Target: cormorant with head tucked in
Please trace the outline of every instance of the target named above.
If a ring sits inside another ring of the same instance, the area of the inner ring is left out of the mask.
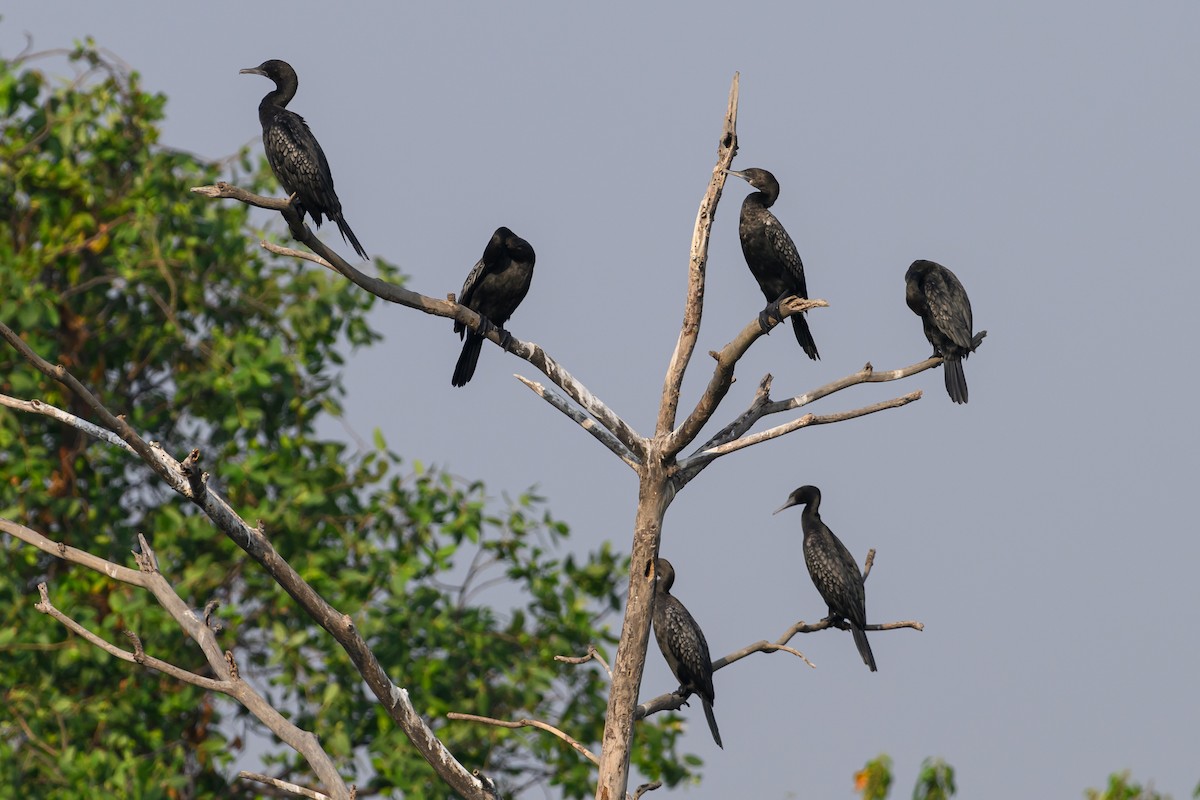
[[[955,403],[964,404],[968,402],[968,391],[961,361],[976,349],[986,335],[986,330],[974,335],[971,305],[964,288],[953,272],[941,265],[927,260],[916,260],[908,269],[905,277],[907,306],[922,319],[925,335],[934,348],[934,355],[942,357],[945,383],[948,394]]]
[[[729,175],[741,177],[759,191],[750,194],[744,199],[741,209],[739,225],[739,237],[746,262],[764,294],[769,304],[760,314],[759,318],[763,331],[767,330],[771,316],[782,321],[780,302],[790,296],[808,297],[803,265],[793,241],[770,209],[779,196],[779,183],[769,171],[757,167],[738,171],[727,171]],[[804,314],[794,314],[791,318],[796,339],[810,359],[817,360],[819,355]]]
[[[775,513],[796,505],[805,505],[802,515],[803,549],[806,563],[811,579],[828,607],[830,619],[835,621],[843,618],[848,621],[860,656],[872,672],[877,671],[875,661],[864,630],[866,625],[864,578],[850,552],[823,522],[819,514],[821,495],[819,488],[806,484],[792,492],[787,501]]]
[[[697,623],[681,602],[670,593],[675,575],[672,565],[665,559],[659,558],[656,562],[656,583],[652,623],[659,647],[672,672],[681,683],[677,693],[685,698],[694,692],[700,696],[711,733],[717,745],[723,747],[712,706],[715,696],[712,679],[712,662],[704,635]]]
[[[473,376],[485,335],[494,328],[499,328],[502,335],[501,346],[506,348],[512,336],[502,328],[528,293],[531,283],[535,261],[535,254],[530,244],[506,227],[500,227],[493,234],[481,258],[475,265],[464,282],[458,302],[479,314],[483,319],[479,332],[469,330],[461,323],[455,322],[453,330],[466,338],[452,377],[452,386],[464,386]]]
[[[287,62],[271,58],[255,68],[241,69],[240,74],[262,75],[272,80],[277,88],[262,98],[259,108],[265,152],[271,169],[284,190],[292,196],[302,219],[306,211],[318,227],[322,225],[322,214],[336,223],[342,235],[363,259],[369,257],[343,217],[341,204],[334,189],[334,183],[325,154],[303,118],[285,107],[296,94],[298,83],[296,72]]]

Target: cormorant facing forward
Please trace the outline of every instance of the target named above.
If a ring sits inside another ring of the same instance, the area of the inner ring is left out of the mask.
[[[934,348],[934,354],[943,358],[945,386],[950,397],[955,403],[968,403],[968,391],[961,361],[977,348],[986,334],[986,330],[974,335],[971,305],[964,288],[953,272],[941,265],[927,260],[916,260],[908,269],[905,277],[907,306],[922,319],[925,335]]]
[[[802,515],[803,547],[806,564],[813,583],[828,606],[830,620],[844,618],[848,621],[860,656],[872,672],[877,671],[875,661],[864,630],[866,623],[864,579],[851,553],[823,522],[819,516],[820,489],[807,484],[792,492],[787,501],[775,513],[796,505],[805,505]]]
[[[493,328],[499,328],[502,334],[502,346],[506,347],[511,336],[503,327],[527,294],[531,284],[535,261],[535,254],[530,244],[503,225],[494,232],[481,258],[472,269],[464,282],[458,302],[479,314],[484,320],[479,332],[469,330],[461,323],[455,322],[454,329],[465,341],[452,378],[452,386],[463,386],[473,377],[485,335]]]
[[[780,190],[779,183],[769,171],[757,167],[738,171],[728,171],[729,175],[741,177],[759,191],[750,194],[744,199],[741,209],[739,225],[739,237],[746,262],[764,294],[769,304],[760,314],[760,323],[766,331],[771,315],[782,321],[779,303],[789,296],[808,297],[803,265],[793,241],[769,208],[776,202]],[[819,355],[804,314],[795,314],[791,319],[796,338],[810,359],[817,360]]]
[[[343,217],[341,204],[334,189],[334,183],[325,154],[303,118],[285,107],[296,94],[298,83],[296,72],[287,62],[271,58],[255,68],[240,69],[240,74],[264,75],[275,83],[276,89],[265,96],[259,104],[259,116],[263,131],[263,142],[269,165],[284,191],[292,195],[302,220],[306,211],[318,227],[322,225],[322,214],[336,223],[342,235],[363,259],[369,257]]]
[[[676,573],[668,560],[660,558],[656,562],[656,586],[652,621],[656,639],[660,649],[672,672],[680,682],[678,693],[685,698],[694,692],[700,696],[711,733],[717,745],[723,747],[712,707],[715,696],[712,679],[712,662],[704,635],[697,623],[680,601],[669,593]]]

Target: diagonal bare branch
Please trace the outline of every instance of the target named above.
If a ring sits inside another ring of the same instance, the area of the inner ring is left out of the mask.
[[[51,555],[96,571],[112,579],[149,590],[158,602],[200,647],[210,668],[219,678],[208,678],[149,655],[144,650],[140,638],[132,631],[125,631],[135,648],[130,652],[113,645],[55,607],[50,600],[45,582],[39,584],[40,601],[35,608],[53,618],[86,641],[119,659],[155,670],[182,682],[227,695],[240,703],[286,744],[294,749],[306,759],[319,779],[341,800],[350,796],[332,760],[320,745],[316,736],[294,725],[240,677],[231,651],[222,652],[212,627],[195,614],[158,570],[156,558],[145,536],[138,535],[139,551],[134,554],[140,569],[135,570],[51,540],[38,532],[8,520],[0,519],[0,530]]]
[[[919,399],[923,396],[922,391],[918,390],[908,394],[855,409],[826,415],[808,414],[784,424],[697,453],[695,459],[712,459],[786,434],[804,427],[839,422],[902,406]],[[690,459],[681,463],[686,467]]]
[[[517,374],[515,377],[539,396],[580,425],[585,430],[632,468],[636,471],[640,465],[638,458],[622,443],[605,428],[597,425],[594,419],[570,403],[567,398],[551,388]]]
[[[539,720],[525,718],[514,721],[507,721],[478,715],[455,712],[450,712],[445,716],[452,720],[477,722],[512,729],[518,729],[524,727],[533,727],[551,733],[570,745],[595,765],[599,766],[599,759],[583,745],[568,734],[553,726]]]
[[[428,726],[413,705],[406,690],[393,684],[349,617],[335,610],[276,551],[261,529],[251,527],[211,488],[199,493],[193,489],[180,463],[156,445],[146,442],[122,419],[115,416],[71,374],[64,367],[51,365],[31,350],[15,333],[0,322],[0,334],[28,361],[45,374],[59,381],[78,396],[108,425],[116,430],[141,458],[179,494],[197,504],[219,530],[255,559],[316,623],[329,632],[350,657],[367,684],[393,719],[436,772],[456,792],[468,800],[494,800],[495,791],[459,763]]]
[[[803,313],[814,308],[829,307],[825,300],[800,298],[793,295],[780,304],[780,319],[770,318],[768,330],[764,330],[758,318],[750,323],[728,344],[719,352],[713,354],[717,363],[707,388],[693,411],[680,427],[673,431],[664,449],[664,454],[669,457],[675,456],[695,438],[714,413],[733,383],[736,364],[752,344],[792,314]]]
[[[942,361],[940,357],[933,357],[907,367],[885,371],[876,371],[869,362],[860,370],[804,394],[779,401],[772,401],[769,396],[773,377],[768,374],[762,380],[751,404],[743,413],[685,458],[679,461],[680,467],[674,478],[677,490],[687,484],[717,457],[727,451],[716,452],[720,448],[737,440],[765,416],[805,406],[836,392],[858,384],[887,382],[902,379],[940,365]],[[830,418],[814,418],[814,421],[800,426],[836,421]]]
[[[5,395],[0,395],[0,406],[5,406],[16,410],[43,415],[57,420],[78,429],[95,438],[120,447],[131,453],[135,453],[132,447],[113,432],[78,417],[54,406],[39,400],[22,400]]]
[[[664,436],[674,427],[683,377],[695,347],[701,323],[705,285],[705,274],[711,229],[727,176],[725,170],[731,167],[738,148],[736,128],[737,122],[739,87],[739,74],[735,73],[731,85],[728,105],[718,149],[717,161],[707,189],[699,207],[692,240],[689,259],[688,288],[681,332],[666,372],[655,436]]]
[[[748,645],[712,662],[712,667],[715,672],[755,653],[787,652],[797,656],[811,667],[816,668],[802,653],[787,645],[798,634],[815,632],[840,627],[828,618],[815,623],[797,622],[791,626],[775,641],[761,640]],[[687,698],[672,692],[654,698],[638,705],[635,711],[635,719],[641,719],[655,713],[682,708]],[[901,621],[867,625],[864,630],[871,631],[897,630],[906,628],[923,631],[925,626],[916,620]]]
[[[288,225],[292,236],[310,249],[327,265],[366,291],[384,300],[462,323],[472,330],[479,332],[482,319],[475,311],[456,302],[451,294],[446,301],[428,297],[395,284],[367,275],[350,264],[318,238],[300,218],[289,201],[257,195],[223,181],[210,186],[192,187],[191,192],[215,199],[232,199],[256,206],[280,211]],[[522,341],[511,335],[504,349],[536,367],[611,432],[630,450],[640,458],[644,456],[645,441],[600,399],[535,343]],[[493,328],[484,337],[500,346],[503,334]]]
[[[238,778],[250,780],[272,786],[283,791],[313,800],[330,800],[329,796],[325,794],[294,783],[271,777],[263,774],[246,771],[238,772]]]

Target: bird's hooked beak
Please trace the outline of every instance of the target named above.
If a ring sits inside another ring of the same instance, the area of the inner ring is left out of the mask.
[[[775,515],[786,509],[798,504],[794,499],[790,498],[787,502],[774,512],[773,511],[773,515]]]
[[[725,169],[723,170],[727,175],[736,176],[745,179],[745,177],[743,173],[739,171]]]
[[[240,70],[238,74],[251,74],[265,76],[265,72],[260,68],[257,67],[253,68],[245,68]]]

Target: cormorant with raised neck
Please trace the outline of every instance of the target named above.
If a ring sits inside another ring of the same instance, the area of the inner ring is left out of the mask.
[[[677,693],[685,698],[693,693],[700,696],[710,731],[717,745],[724,749],[712,707],[715,696],[712,679],[712,662],[704,635],[697,623],[681,602],[670,593],[675,575],[672,565],[665,559],[660,558],[656,560],[656,584],[652,622],[658,645],[673,674],[681,682]]]
[[[953,272],[938,263],[926,260],[917,260],[912,263],[905,275],[907,306],[922,319],[925,335],[934,348],[934,355],[942,357],[946,390],[954,403],[964,404],[968,402],[968,390],[961,362],[975,350],[986,335],[986,330],[974,335],[971,305],[964,288]]]
[[[484,319],[479,332],[469,330],[461,323],[455,322],[454,329],[465,341],[453,374],[452,386],[464,386],[474,374],[484,338],[491,329],[498,328],[502,334],[501,347],[507,347],[512,336],[503,327],[525,297],[530,287],[535,263],[535,253],[530,244],[503,225],[494,232],[480,260],[476,263],[464,282],[458,302],[479,314]]]
[[[828,607],[830,619],[835,622],[843,618],[848,622],[860,656],[872,672],[877,671],[875,661],[865,633],[866,620],[864,579],[850,552],[823,522],[819,514],[821,494],[817,486],[805,485],[795,490],[775,513],[796,505],[804,505],[802,520],[804,557],[811,579]]]
[[[779,183],[770,171],[759,168],[749,168],[739,171],[727,171],[729,175],[741,177],[759,191],[751,193],[744,199],[741,209],[739,225],[739,235],[745,260],[769,304],[759,315],[760,324],[765,332],[769,327],[769,321],[772,316],[782,321],[780,302],[790,296],[808,297],[803,265],[795,245],[791,238],[770,209],[779,196]],[[790,316],[796,339],[810,359],[819,360],[819,354],[804,315],[797,314]]]
[[[303,118],[285,107],[295,96],[298,86],[298,77],[292,66],[282,60],[270,59],[254,68],[241,69],[239,73],[261,75],[272,80],[277,88],[262,98],[259,107],[259,116],[263,131],[263,142],[269,165],[285,192],[292,196],[302,221],[306,212],[310,214],[316,226],[320,228],[323,215],[336,223],[343,237],[364,260],[368,255],[343,217],[341,204],[334,189],[334,183],[325,154]]]

